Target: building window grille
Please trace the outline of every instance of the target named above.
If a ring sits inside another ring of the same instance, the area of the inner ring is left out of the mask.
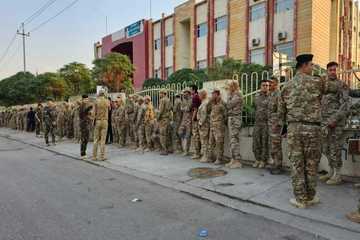
[[[256,64],[265,65],[265,49],[263,48],[261,49],[256,49],[251,51],[250,54],[250,61],[251,63]]]
[[[159,68],[157,69],[155,69],[154,72],[154,78],[159,78],[160,80],[161,76],[161,69]]]
[[[165,45],[166,47],[174,45],[173,44],[174,38],[173,34],[169,34],[171,35],[167,35],[165,38]]]
[[[223,17],[219,17],[215,19],[215,30],[216,32],[224,30],[226,30],[228,25],[228,20],[227,16],[221,16]]]
[[[173,66],[169,66],[171,67],[166,67],[165,70],[165,78],[167,79],[173,72]]]
[[[255,21],[260,19],[265,18],[266,13],[265,4],[266,3],[263,3],[255,5],[250,8],[250,21]]]
[[[294,6],[294,0],[276,0],[275,5],[275,12],[277,13],[293,10]]]
[[[154,48],[155,50],[159,50],[161,47],[161,40],[160,39],[156,39],[155,41],[154,39]]]
[[[200,70],[205,69],[207,66],[207,61],[205,60],[199,60],[201,61],[197,61],[197,69]]]
[[[197,26],[197,37],[199,38],[207,35],[208,30],[207,25],[207,23],[202,23],[198,25]]]
[[[278,52],[282,54],[287,55],[287,56],[289,59],[293,59],[294,57],[294,49],[293,42],[288,43],[282,44],[276,46],[277,53]]]

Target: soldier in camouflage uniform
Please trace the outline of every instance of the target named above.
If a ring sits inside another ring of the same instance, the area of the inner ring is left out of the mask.
[[[81,102],[79,101],[78,100],[75,104],[74,109],[72,111],[73,118],[74,136],[75,141],[78,143],[80,142],[80,120],[79,116],[80,112],[79,113],[80,107]]]
[[[113,104],[113,108],[111,116],[112,127],[113,143],[118,143],[119,141],[119,123],[118,118],[119,110],[117,101],[114,101]]]
[[[319,78],[312,76],[313,64],[312,62],[313,54],[304,54],[297,57],[297,72],[293,80],[286,83],[282,90],[279,108],[280,118],[283,124],[286,120],[288,124],[288,140],[289,160],[291,164],[292,175],[291,173],[293,190],[295,198],[290,199],[290,203],[298,208],[304,208],[319,203],[320,199],[316,196],[317,176],[317,171],[321,156],[321,100],[324,90],[324,86],[323,81]]]
[[[216,158],[215,165],[220,165],[224,163],[223,157],[224,149],[225,129],[227,118],[227,113],[225,104],[221,98],[221,94],[219,89],[215,88],[212,93],[212,97],[209,106],[211,110],[210,115],[210,129],[209,148],[209,152],[207,155],[208,159],[207,162],[211,162],[214,154]]]
[[[182,117],[181,104],[181,96],[180,94],[176,94],[173,108],[173,113],[172,132],[172,136],[173,148],[177,154],[181,153],[182,152],[181,143],[181,139],[178,133],[181,122]]]
[[[79,108],[80,132],[81,137],[80,138],[80,148],[81,158],[83,159],[87,159],[86,153],[87,147],[87,145],[89,141],[90,132],[91,120],[90,116],[91,114],[92,106],[93,105],[89,104],[89,100],[87,95],[83,95],[81,104]]]
[[[325,81],[325,92],[322,101],[321,113],[322,117],[322,128],[326,130],[323,132],[322,147],[322,151],[328,160],[330,171],[325,175],[320,177],[320,180],[326,181],[326,183],[330,185],[339,184],[342,182],[340,172],[342,166],[341,151],[344,140],[343,137],[343,131],[345,124],[345,120],[337,122],[333,128],[326,128],[329,125],[329,120],[341,109],[346,109],[349,103],[349,90],[345,83],[337,78],[337,70],[338,64],[335,62],[330,62],[327,66],[327,77]]]
[[[238,81],[234,80],[235,81],[230,81],[227,87],[228,89],[228,98],[226,103],[227,113],[228,119],[227,120],[229,131],[231,161],[225,166],[233,169],[242,167],[241,161],[240,146],[240,135],[242,120],[243,97],[240,91]]]
[[[172,108],[170,100],[167,96],[167,91],[165,90],[161,90],[160,93],[160,97],[159,110],[158,117],[157,119],[159,123],[160,135],[160,141],[162,149],[161,151],[161,155],[168,155],[169,151],[168,134],[170,122],[170,120]]]
[[[65,135],[65,103],[58,105],[57,110],[57,121],[56,119],[57,125],[57,134],[59,138],[59,141],[61,141]]]
[[[268,114],[269,92],[269,81],[262,81],[261,86],[260,93],[256,95],[255,100],[255,124],[253,132],[253,150],[256,160],[252,167],[259,168],[264,168],[269,158],[269,142],[268,119]]]
[[[201,145],[201,153],[202,157],[200,161],[201,162],[207,162],[208,158],[207,154],[209,153],[209,141],[210,123],[209,119],[210,119],[209,103],[206,90],[203,89],[199,91],[199,95],[201,102],[201,104],[198,110],[197,115],[198,122],[199,128],[199,133]]]
[[[135,108],[134,97],[134,95],[130,95],[127,99],[125,109],[126,107],[126,123],[130,140],[131,144],[135,144],[134,127]]]
[[[196,85],[193,85],[192,88],[192,128],[191,141],[192,159],[196,160],[201,158],[200,152],[201,150],[201,145],[199,133],[199,128],[197,116],[197,111],[201,104],[201,101],[198,94],[198,89]]]
[[[181,138],[182,142],[183,155],[186,156],[189,154],[189,146],[191,137],[192,121],[192,104],[191,93],[190,89],[186,88],[183,92],[183,98],[181,106],[182,116],[182,118],[178,133]]]
[[[139,147],[136,151],[143,153],[146,147],[145,127],[145,120],[146,106],[145,106],[143,97],[139,96],[137,100],[138,106],[137,118],[135,124],[137,131],[137,135],[138,139]]]
[[[126,110],[124,102],[124,101],[121,97],[117,99],[118,110],[117,114],[117,118],[118,126],[117,125],[119,138],[119,143],[121,147],[125,147],[126,143],[127,126],[126,119]]]
[[[270,152],[273,163],[272,167],[269,172],[274,175],[282,174],[282,161],[283,157],[282,148],[282,137],[281,135],[282,127],[280,124],[279,111],[280,91],[278,85],[278,79],[272,78],[270,82],[270,88],[268,114],[268,121],[270,141]]]
[[[145,100],[146,111],[145,114],[145,127],[146,145],[147,146],[145,150],[146,151],[152,151],[153,149],[152,135],[154,126],[155,118],[155,114],[153,105],[151,101],[151,97],[149,96],[145,96],[144,100]]]
[[[45,134],[44,133],[45,142],[47,146],[50,146],[49,141],[49,133],[51,136],[53,145],[55,145],[55,141],[56,121],[56,111],[53,101],[52,103],[52,99],[47,102],[47,106],[44,108],[43,117],[44,128]]]
[[[35,117],[36,121],[35,128],[36,136],[40,136],[43,129],[43,119],[42,114],[43,116],[43,108],[41,103],[39,103],[35,111]]]
[[[69,103],[65,103],[64,113],[65,125],[65,135],[68,139],[72,139],[73,137],[73,124],[72,113],[71,115],[72,108],[70,104]]]

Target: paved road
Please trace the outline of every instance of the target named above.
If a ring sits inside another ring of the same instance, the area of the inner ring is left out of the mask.
[[[54,240],[98,240],[128,240],[150,240],[171,239],[188,240],[199,239],[196,232],[201,226],[209,230],[209,236],[203,239],[229,240],[233,239],[240,240],[296,240],[321,239],[302,231],[258,217],[245,214],[166,188],[111,170],[102,168],[80,161],[75,160],[27,145],[0,137],[0,240],[31,240],[35,239]],[[142,202],[130,202],[135,198],[142,199]]]

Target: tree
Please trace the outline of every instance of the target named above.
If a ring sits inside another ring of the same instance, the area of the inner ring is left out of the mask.
[[[87,93],[94,89],[96,85],[95,81],[92,78],[90,69],[87,68],[85,64],[74,62],[71,63],[66,65],[62,68],[59,70],[60,76],[64,79],[70,90],[70,94],[73,95],[78,95],[82,94]]]
[[[51,97],[57,100],[62,100],[66,98],[71,95],[71,91],[72,91],[68,86],[65,80],[61,75],[57,73],[47,72],[48,73],[44,73],[37,76],[38,85],[37,92],[41,100],[46,100],[46,98]]]
[[[93,65],[94,63],[93,74],[96,80],[97,79],[98,83],[106,85],[110,90],[118,92],[122,90],[126,90],[132,88],[132,80],[131,78],[135,69],[130,60],[128,56],[118,53],[110,53],[103,58],[94,60]]]

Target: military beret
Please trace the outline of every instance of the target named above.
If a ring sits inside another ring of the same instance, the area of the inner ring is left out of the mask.
[[[315,55],[311,54],[300,54],[302,55],[298,55],[296,58],[297,63],[299,63],[300,64],[309,62],[313,60],[313,56]]]
[[[83,100],[84,99],[88,98],[88,95],[84,94],[85,95],[82,95]]]

